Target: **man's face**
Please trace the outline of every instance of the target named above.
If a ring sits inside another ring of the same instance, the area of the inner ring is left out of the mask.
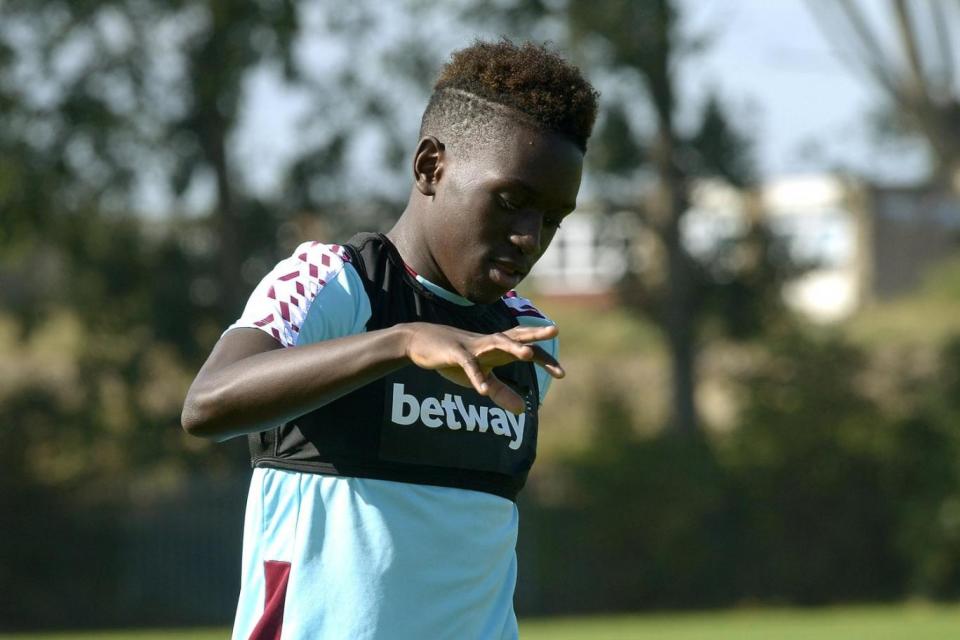
[[[563,218],[574,209],[581,178],[583,155],[577,146],[561,135],[518,126],[509,128],[498,143],[475,148],[448,149],[444,154],[442,175],[436,186],[436,194],[426,232],[433,257],[451,287],[461,295],[477,303],[493,303],[517,284],[529,271],[551,242]]]

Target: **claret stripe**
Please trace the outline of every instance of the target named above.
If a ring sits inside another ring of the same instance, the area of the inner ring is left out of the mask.
[[[295,346],[310,304],[322,288],[339,273],[345,262],[346,250],[338,245],[325,245],[318,242],[301,243],[290,257],[280,262],[264,280],[252,296],[244,313],[247,326],[256,326],[268,332],[284,346]]]
[[[263,612],[260,619],[251,633],[248,640],[281,640],[283,617],[291,566],[289,562],[274,561],[270,560],[263,563],[265,590],[265,599]]]
[[[522,316],[539,318],[543,319],[547,319],[545,315],[540,312],[529,300],[518,295],[516,291],[511,290],[506,293],[502,299],[507,306],[514,317]]]

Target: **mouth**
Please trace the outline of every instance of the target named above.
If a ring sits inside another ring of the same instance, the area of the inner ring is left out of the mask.
[[[491,261],[491,267],[489,271],[490,279],[499,286],[508,290],[514,288],[526,275],[528,270],[513,261],[499,259]]]

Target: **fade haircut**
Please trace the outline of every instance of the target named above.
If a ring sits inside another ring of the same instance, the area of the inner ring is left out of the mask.
[[[420,136],[433,135],[443,142],[478,144],[496,139],[504,126],[519,122],[535,128],[563,135],[584,152],[596,118],[598,93],[585,79],[577,68],[544,46],[528,42],[518,45],[505,38],[497,42],[476,41],[472,46],[454,52],[449,62],[442,68],[421,122]]]

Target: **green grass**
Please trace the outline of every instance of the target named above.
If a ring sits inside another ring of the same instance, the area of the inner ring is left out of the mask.
[[[556,323],[560,330],[561,355],[587,355],[596,359],[608,356],[622,355],[625,350],[636,353],[655,353],[663,351],[662,336],[654,326],[620,306],[598,308],[588,304],[549,298],[537,303],[539,308]]]
[[[802,610],[735,610],[719,612],[679,614],[652,614],[625,616],[558,618],[538,620],[528,619],[521,622],[521,639],[526,640],[811,640],[947,640],[960,638],[960,606],[899,605],[901,606],[852,607]],[[170,631],[0,635],[0,640],[222,640],[230,635],[225,629]]]
[[[919,287],[908,294],[889,300],[879,302],[860,311],[845,325],[849,336],[867,348],[872,348],[892,344],[911,344],[936,346],[946,338],[960,333],[960,258],[952,258],[936,265],[926,273]]]
[[[802,610],[739,610],[711,613],[675,614],[651,614],[627,617],[559,619],[527,622],[520,627],[523,640],[799,640],[947,640],[960,638],[960,607],[899,606]]]

